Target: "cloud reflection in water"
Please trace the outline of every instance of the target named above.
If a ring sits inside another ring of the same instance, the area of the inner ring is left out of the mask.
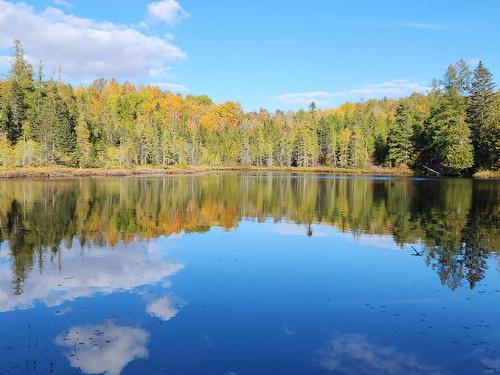
[[[158,249],[150,244],[144,246],[136,245],[120,245],[113,249],[98,247],[87,248],[82,251],[75,248],[69,250],[61,251],[61,269],[54,263],[49,263],[49,259],[43,259],[44,265],[42,270],[32,270],[24,282],[23,290],[20,295],[16,295],[12,285],[12,272],[8,264],[0,265],[0,312],[12,311],[18,309],[27,309],[33,307],[36,302],[41,302],[50,308],[81,297],[89,297],[98,293],[107,294],[119,291],[129,291],[141,286],[156,284],[177,273],[183,266],[165,258],[165,251]]]
[[[320,364],[324,369],[334,372],[340,372],[351,375],[398,375],[400,374],[411,375],[423,374],[432,375],[442,374],[442,371],[436,367],[423,363],[413,354],[402,353],[393,347],[378,345],[371,342],[364,336],[359,334],[347,334],[338,337],[330,341],[327,347],[320,352]]]
[[[131,362],[138,359],[143,359],[148,357],[148,351],[146,344],[149,338],[149,333],[142,329],[130,327],[114,325],[112,322],[105,325],[91,325],[71,328],[67,333],[60,334],[55,341],[57,345],[67,348],[66,353],[66,357],[72,367],[80,369],[85,374],[99,374],[118,375]]]

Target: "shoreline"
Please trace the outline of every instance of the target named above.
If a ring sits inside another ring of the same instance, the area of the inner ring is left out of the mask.
[[[299,173],[313,173],[347,175],[398,176],[402,177],[417,176],[420,174],[410,169],[374,167],[363,169],[348,169],[322,166],[312,167],[254,167],[236,166],[214,167],[200,166],[178,167],[159,167],[151,166],[128,168],[75,168],[59,166],[51,166],[49,167],[32,167],[10,168],[0,168],[0,179],[41,178],[53,179],[58,178],[99,177],[155,176],[168,175],[200,174],[204,173],[229,171],[240,172],[276,172]],[[487,173],[479,172],[471,177],[477,179],[500,179],[500,172],[489,172]]]
[[[52,166],[48,167],[31,167],[9,168],[0,168],[0,179],[33,178],[56,178],[91,177],[116,177],[139,176],[171,175],[196,174],[230,171],[239,172],[277,172],[300,173],[317,173],[347,175],[376,175],[399,176],[412,176],[416,174],[408,169],[386,168],[352,169],[348,169],[329,167],[254,167],[234,166],[214,167],[200,166],[178,167],[157,167],[153,166],[149,167],[117,168],[75,168],[59,166]]]

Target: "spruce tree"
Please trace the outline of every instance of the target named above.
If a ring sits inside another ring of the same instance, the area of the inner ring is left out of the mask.
[[[491,168],[494,163],[498,161],[499,154],[498,145],[500,141],[500,125],[495,118],[495,107],[496,103],[494,90],[495,86],[492,75],[481,61],[474,71],[469,98],[469,104],[467,114],[467,120],[471,130],[475,157],[475,168]]]
[[[22,128],[23,124],[26,120],[29,106],[30,97],[34,89],[32,66],[25,60],[23,46],[19,40],[15,40],[13,47],[14,51],[11,69],[9,77],[9,89],[7,107],[7,117],[6,130],[7,136],[11,144],[15,144],[22,135]]]
[[[412,140],[413,136],[413,128],[412,124],[413,116],[407,103],[401,102],[396,111],[396,118],[391,127],[388,138],[389,150],[389,160],[396,165],[409,162],[413,149],[413,144]]]
[[[459,173],[473,166],[473,151],[470,130],[466,122],[466,111],[467,107],[465,98],[462,94],[467,88],[467,82],[468,72],[459,64],[449,67],[442,83],[443,89],[437,93],[436,101],[431,110],[431,114],[427,122],[430,132],[431,142],[429,146],[431,151],[432,161],[440,167],[443,167],[453,173]]]
[[[74,150],[75,145],[74,122],[72,118],[67,104],[64,100],[60,92],[63,89],[56,83],[52,82],[50,85],[48,98],[51,105],[51,114],[55,146],[58,153],[58,158],[62,160],[69,159],[69,157]]]

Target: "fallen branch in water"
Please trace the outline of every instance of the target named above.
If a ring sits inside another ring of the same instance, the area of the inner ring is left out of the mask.
[[[434,173],[438,176],[440,176],[440,173],[437,171],[431,168],[424,165],[423,164],[423,168],[425,168],[425,169]]]
[[[419,253],[415,247],[411,246],[411,247],[414,251],[415,253],[411,255],[413,256],[417,256],[421,257],[424,255],[421,253]]]

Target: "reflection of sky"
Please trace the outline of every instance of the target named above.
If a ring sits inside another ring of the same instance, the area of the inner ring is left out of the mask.
[[[83,374],[101,374],[116,375],[120,374],[127,364],[134,360],[148,357],[148,352],[146,345],[150,334],[143,329],[123,326],[117,326],[112,323],[108,323],[104,325],[93,325],[74,327],[67,332],[61,334],[55,339],[56,344],[66,348],[66,357],[72,367],[80,369]]]
[[[481,360],[481,364],[485,371],[485,374],[498,374],[500,371],[500,357],[486,357]]]
[[[157,283],[176,273],[182,268],[181,264],[173,262],[165,258],[165,250],[159,249],[156,245],[145,243],[139,244],[135,243],[131,245],[119,245],[112,249],[99,247],[93,247],[80,250],[75,246],[71,249],[62,249],[60,253],[61,271],[59,269],[57,256],[51,264],[48,256],[44,256],[44,263],[42,271],[38,270],[36,262],[33,269],[27,276],[23,285],[23,293],[15,296],[12,281],[13,276],[10,264],[1,264],[0,269],[0,312],[30,308],[37,302],[41,302],[50,307],[59,305],[67,301],[72,301],[80,297],[88,297],[97,293],[108,294],[119,291],[128,291],[138,287]]]
[[[355,237],[349,233],[345,233],[332,225],[312,224],[311,227],[312,233],[312,237],[329,237],[347,240],[351,239],[353,241],[362,246],[369,246],[387,249],[398,249],[400,248],[394,241],[392,236],[388,235],[378,235],[360,234]],[[272,232],[280,235],[301,236],[306,235],[308,225],[285,222],[280,222],[272,225],[270,228]]]
[[[62,250],[62,274],[58,275],[57,266],[46,261],[42,276],[36,268],[29,275],[20,302],[8,303],[12,297],[10,269],[0,268],[0,290],[7,293],[0,306],[17,312],[0,314],[0,318],[11,319],[18,325],[7,329],[11,334],[20,328],[25,333],[16,344],[7,343],[24,356],[11,362],[25,364],[27,322],[37,321],[35,339],[50,342],[53,352],[39,354],[53,362],[65,373],[151,374],[163,370],[173,374],[325,374],[332,373],[361,374],[432,374],[445,373],[468,374],[479,373],[480,361],[486,374],[493,374],[498,368],[498,353],[486,352],[498,348],[499,338],[490,334],[499,332],[498,307],[500,294],[494,294],[500,283],[499,274],[492,267],[487,278],[489,286],[480,285],[475,291],[464,288],[453,291],[441,285],[435,271],[423,264],[423,259],[397,249],[390,236],[361,235],[361,239],[323,225],[313,225],[313,237],[306,236],[306,225],[243,220],[234,231],[213,228],[204,234],[194,233],[118,246],[114,250],[95,248],[80,253],[79,249]],[[85,336],[92,337],[96,331],[104,333],[94,343],[74,344]],[[45,307],[67,301],[58,314]],[[70,303],[80,295],[91,297],[83,303]],[[0,362],[9,356],[1,352],[4,343],[0,334]],[[135,288],[134,293],[112,293]],[[166,251],[175,245],[175,253]],[[53,285],[36,285],[45,281]]]
[[[179,302],[177,302],[174,298],[170,297],[162,297],[152,301],[147,305],[147,311],[151,316],[156,317],[164,321],[167,321],[175,317],[179,311],[181,306]]]
[[[419,360],[416,355],[404,353],[395,348],[390,346],[378,345],[368,340],[365,336],[356,334],[345,334],[330,341],[327,346],[320,354],[320,365],[327,370],[336,373],[341,373],[349,375],[397,375],[401,374],[410,375],[424,374],[433,375],[444,373],[436,367],[424,363]]]

